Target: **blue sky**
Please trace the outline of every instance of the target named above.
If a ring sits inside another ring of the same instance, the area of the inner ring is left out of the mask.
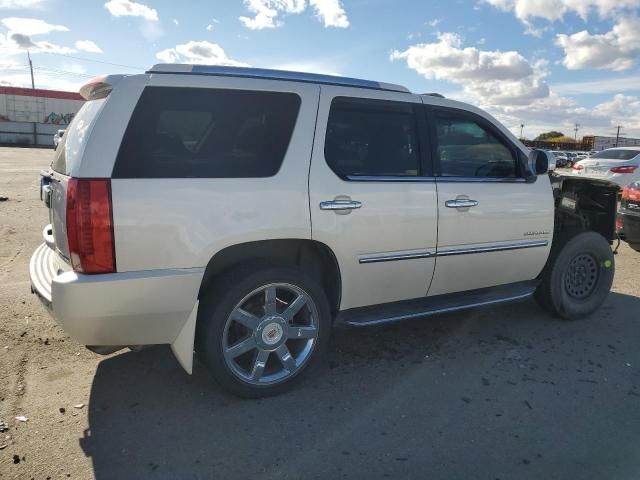
[[[162,61],[238,65],[292,69],[360,77],[403,84],[416,92],[437,92],[481,106],[491,112],[516,133],[523,122],[525,136],[532,137],[544,130],[558,129],[573,136],[573,124],[580,123],[579,134],[612,134],[614,125],[622,125],[627,136],[640,134],[640,0],[228,0],[188,1],[132,0],[87,1],[59,0],[0,0],[0,84],[29,85],[25,48],[30,49],[36,70],[36,87],[75,90],[92,75],[120,72],[135,73]]]

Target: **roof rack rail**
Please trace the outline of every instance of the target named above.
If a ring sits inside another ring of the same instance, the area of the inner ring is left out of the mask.
[[[270,69],[235,67],[207,65],[163,64],[156,64],[145,73],[160,74],[180,74],[203,75],[237,77],[270,79],[343,86],[410,93],[408,89],[404,86],[381,82],[345,77],[320,74]]]
[[[435,97],[440,98],[446,98],[445,96],[439,93],[431,92],[433,93],[424,93],[423,95]]]

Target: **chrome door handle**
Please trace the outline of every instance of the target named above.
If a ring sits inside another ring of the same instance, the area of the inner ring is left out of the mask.
[[[444,205],[449,208],[467,208],[476,206],[480,203],[478,201],[469,199],[457,199],[453,200],[447,200]]]
[[[331,201],[324,201],[319,204],[321,210],[332,210],[336,211],[345,210],[352,210],[361,208],[362,203],[358,201],[346,200],[335,200]]]

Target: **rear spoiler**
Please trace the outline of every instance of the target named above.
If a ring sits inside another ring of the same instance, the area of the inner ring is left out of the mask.
[[[96,77],[90,80],[80,88],[79,93],[86,100],[94,100],[107,97],[117,83],[127,76],[123,74],[118,74],[114,75],[107,75]]]

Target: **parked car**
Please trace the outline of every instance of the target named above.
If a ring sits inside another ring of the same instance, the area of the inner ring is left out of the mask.
[[[53,136],[53,140],[54,150],[57,149],[58,146],[65,132],[65,130],[63,129],[59,129]]]
[[[621,147],[604,150],[578,162],[573,168],[578,175],[596,178],[604,178],[616,183],[622,187],[640,179],[640,146],[635,147]]]
[[[621,239],[626,241],[633,249],[640,252],[640,180],[624,187],[618,212],[617,227],[618,233]]]
[[[127,346],[169,344],[184,369],[191,373],[194,350],[220,384],[239,396],[256,397],[280,393],[302,377],[323,356],[333,323],[362,327],[535,297],[550,313],[564,319],[584,318],[600,306],[609,292],[615,270],[611,246],[615,234],[616,186],[606,181],[549,174],[549,156],[541,150],[530,151],[493,117],[476,107],[435,96],[414,94],[402,86],[348,78],[257,69],[185,65],[157,65],[145,74],[108,76],[90,82],[79,90],[87,101],[74,118],[48,172],[42,174],[42,197],[51,221],[43,230],[44,242],[33,254],[30,264],[31,287],[70,336],[102,354]]]
[[[562,151],[552,151],[552,152],[556,158],[557,163],[557,167],[562,168],[564,168],[568,166],[570,167],[566,153]]]

